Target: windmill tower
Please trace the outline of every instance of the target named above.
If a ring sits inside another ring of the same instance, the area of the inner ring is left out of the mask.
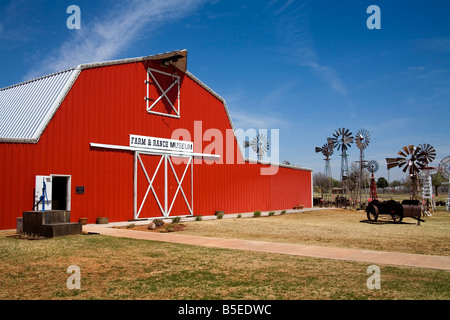
[[[360,155],[359,166],[360,171],[359,175],[357,191],[359,195],[359,203],[361,203],[362,184],[363,174],[363,169],[366,165],[365,164],[367,161],[364,160],[364,151],[368,146],[370,141],[370,137],[369,132],[365,129],[360,129],[356,134],[355,139],[355,143],[360,151]]]
[[[370,195],[371,201],[374,200],[378,200],[377,194],[376,181],[375,183],[374,173],[378,171],[379,167],[379,166],[378,162],[374,160],[370,160],[367,164],[367,170],[371,173],[370,190]]]
[[[422,180],[422,191],[423,207],[423,211],[425,215],[431,216],[431,211],[432,213],[436,207],[433,195],[432,184],[432,179],[431,175],[436,174],[438,170],[434,167],[429,167],[428,164],[434,160],[436,156],[436,152],[433,146],[426,144],[422,144],[418,146],[421,148],[421,156],[423,160],[425,167],[423,167],[420,176]]]
[[[449,184],[450,181],[450,156],[446,156],[448,157],[443,158],[440,163],[438,167],[438,170],[444,179],[449,180],[446,184]],[[446,203],[446,210],[449,211],[450,209],[450,186],[448,192],[448,197]]]
[[[332,178],[331,168],[330,163],[330,156],[334,153],[333,142],[331,138],[329,138],[328,137],[326,145],[325,143],[322,147],[316,147],[315,150],[316,153],[322,152],[322,153],[325,157],[325,168],[324,173],[327,178]]]
[[[341,166],[340,179],[342,186],[344,181],[346,181],[348,177],[348,160],[346,151],[350,147],[353,142],[353,137],[351,132],[347,129],[343,128],[340,128],[334,132],[332,140],[333,140],[333,145],[339,150],[341,150]],[[345,186],[344,189],[345,191]]]
[[[434,211],[436,207],[433,195],[432,184],[432,175],[437,173],[437,169],[434,167],[425,167],[420,174],[420,176],[422,180],[422,187],[423,209],[424,215],[431,216],[431,212],[433,212]]]

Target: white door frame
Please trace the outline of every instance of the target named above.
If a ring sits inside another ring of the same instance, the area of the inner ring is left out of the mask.
[[[66,195],[66,210],[69,211],[71,210],[71,175],[59,174],[51,174],[52,179],[53,181],[53,177],[62,177],[67,178]]]
[[[46,194],[47,192],[47,199],[45,202],[45,210],[53,210],[53,199],[52,195],[53,187],[53,177],[60,177],[67,178],[66,195],[66,210],[69,211],[71,210],[71,175],[63,174],[51,174],[49,175],[36,175],[35,178],[36,183],[35,184],[35,207],[39,199],[42,192],[40,188],[38,190],[38,180],[45,178],[50,179],[46,181],[47,187]],[[39,206],[42,206],[42,204],[35,208],[39,211]]]
[[[175,201],[180,190],[189,211],[188,216],[193,216],[193,156],[161,154],[156,155],[152,153],[150,153],[135,151],[134,158],[134,190],[133,194],[134,198],[134,212],[133,216],[135,220],[139,219],[143,207],[147,199],[148,194],[151,190],[157,203],[163,217],[168,218],[173,207]],[[153,185],[154,180],[160,168],[163,162],[164,174],[164,200],[162,205],[161,202],[157,195]],[[145,195],[138,208],[138,201],[137,196],[138,190],[138,179],[137,175],[138,171],[138,162],[143,172],[149,185],[146,191]],[[148,174],[145,166],[141,159],[141,155],[157,156],[161,157],[157,166],[154,171],[151,180]],[[169,207],[168,186],[168,165],[171,167],[172,173],[176,180],[178,185],[174,196]],[[172,163],[171,157],[176,157],[187,158],[188,160],[181,179],[179,179]],[[190,202],[187,198],[182,186],[185,176],[190,166],[191,170],[191,189]]]

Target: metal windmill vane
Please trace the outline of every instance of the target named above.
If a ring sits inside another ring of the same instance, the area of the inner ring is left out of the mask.
[[[404,146],[397,154],[401,157],[391,158],[386,158],[387,166],[388,170],[394,167],[398,167],[402,169],[406,174],[407,170],[412,181],[411,188],[411,198],[414,199],[417,197],[420,187],[418,184],[418,178],[419,172],[427,166],[435,158],[436,154],[435,148],[428,144],[423,144],[416,146],[412,145]]]
[[[360,150],[366,149],[368,147],[370,140],[370,136],[369,132],[365,129],[361,129],[356,133],[355,138],[355,143]]]
[[[341,150],[341,181],[348,179],[348,160],[346,152],[353,142],[352,132],[345,128],[340,128],[334,132],[332,136],[333,145],[339,150]]]
[[[246,148],[250,146],[254,151],[257,154],[258,160],[261,160],[263,155],[266,154],[270,147],[270,142],[265,134],[260,134],[255,136],[251,142],[247,141],[244,142],[244,147]]]
[[[333,142],[331,138],[328,138],[326,143],[321,147],[316,147],[315,150],[316,153],[322,152],[322,153],[325,157],[325,175],[327,178],[331,178],[332,176],[331,174],[330,157],[334,152],[334,147]]]
[[[373,175],[374,173],[378,171],[379,167],[379,166],[378,162],[374,160],[370,160],[370,162],[369,160],[366,166],[367,170]]]

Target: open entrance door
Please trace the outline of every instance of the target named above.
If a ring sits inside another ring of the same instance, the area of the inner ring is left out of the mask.
[[[34,201],[35,205],[34,210],[70,210],[70,199],[71,177],[68,175],[53,175],[47,176],[37,175],[35,182],[35,197]]]

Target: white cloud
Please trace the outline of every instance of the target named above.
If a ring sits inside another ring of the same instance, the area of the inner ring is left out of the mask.
[[[143,1],[136,0],[123,2],[118,5],[112,6],[99,21],[93,22],[83,20],[83,9],[81,9],[82,19],[81,29],[72,31],[74,35],[46,57],[43,62],[24,77],[28,79],[79,65],[77,64],[109,60],[114,58],[137,38],[144,29],[146,33],[153,31],[168,22],[182,18],[193,12],[205,0],[187,0]]]
[[[427,39],[423,39],[417,40],[414,42],[420,47],[426,50],[438,53],[449,53],[450,51],[450,38],[431,38]]]
[[[315,48],[314,40],[310,31],[309,22],[309,16],[306,11],[309,1],[306,1],[296,8],[288,11],[281,23],[278,23],[278,33],[283,45],[282,53],[291,56],[295,62],[300,66],[310,68],[313,74],[325,83],[335,92],[347,98],[348,98],[348,91],[344,83],[334,68],[322,63]],[[289,0],[280,10],[290,5]],[[348,105],[351,105],[350,100]]]
[[[262,114],[262,113],[257,114],[233,109],[231,112],[232,118],[235,128],[241,128],[245,130],[248,129],[253,129],[257,130],[260,129],[279,128],[287,124],[285,120],[276,116],[270,115],[266,113]]]

